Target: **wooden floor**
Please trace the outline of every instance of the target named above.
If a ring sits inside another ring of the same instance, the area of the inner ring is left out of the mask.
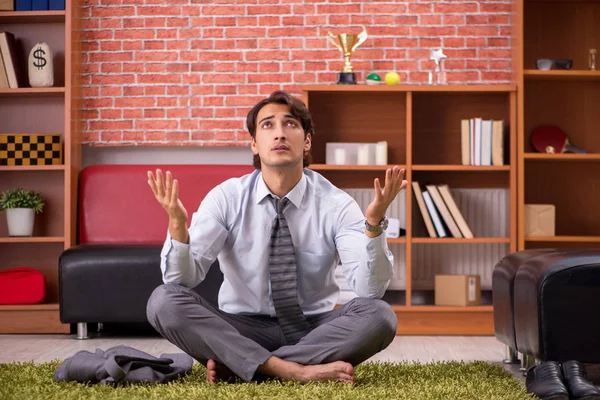
[[[55,360],[61,360],[71,356],[79,350],[87,350],[92,352],[99,348],[105,350],[116,345],[126,345],[146,352],[155,356],[163,354],[182,351],[166,340],[159,337],[142,336],[138,337],[96,337],[86,340],[76,340],[73,335],[0,335],[0,363],[33,361],[38,363]],[[390,346],[367,361],[384,361],[397,362],[401,361],[426,362],[461,360],[467,361],[478,360],[500,363],[504,357],[505,353],[504,347],[494,336],[397,336]],[[520,380],[523,381],[523,375],[518,373],[518,368],[511,366],[504,366]]]
[[[16,361],[27,361],[42,362],[69,357],[79,350],[95,351],[96,348],[105,349],[121,344],[130,346],[156,356],[162,353],[177,352],[182,351],[166,340],[159,337],[97,337],[87,340],[76,340],[73,335],[0,335],[0,363],[4,363]],[[370,359],[368,361],[409,361],[422,362],[456,360],[481,360],[495,362],[501,361],[504,356],[504,346],[493,337],[463,337],[449,336],[445,337],[431,336],[397,336],[390,346]]]

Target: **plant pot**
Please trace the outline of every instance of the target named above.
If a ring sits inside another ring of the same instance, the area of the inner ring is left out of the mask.
[[[6,209],[7,220],[9,236],[32,236],[33,232],[34,225],[35,213],[34,209],[30,208],[16,208],[12,209]]]

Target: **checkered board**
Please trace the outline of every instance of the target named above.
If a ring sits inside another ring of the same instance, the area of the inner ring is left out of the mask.
[[[49,134],[0,134],[0,166],[23,166],[46,165],[62,165],[62,139],[61,135]]]

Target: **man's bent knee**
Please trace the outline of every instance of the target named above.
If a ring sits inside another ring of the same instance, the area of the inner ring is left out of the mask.
[[[159,320],[163,319],[162,317],[173,313],[173,309],[172,298],[174,294],[178,293],[174,284],[162,284],[154,289],[147,302],[146,315],[150,324],[156,329]]]
[[[382,339],[383,347],[387,347],[393,340],[396,334],[397,326],[397,317],[390,304],[381,299],[369,298],[355,298],[352,307],[353,311],[370,317],[369,325],[373,327],[377,327],[377,336]]]

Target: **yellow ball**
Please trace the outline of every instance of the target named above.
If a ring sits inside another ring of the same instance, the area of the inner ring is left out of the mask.
[[[385,76],[385,81],[387,85],[398,85],[400,81],[400,76],[395,72],[388,72]]]

